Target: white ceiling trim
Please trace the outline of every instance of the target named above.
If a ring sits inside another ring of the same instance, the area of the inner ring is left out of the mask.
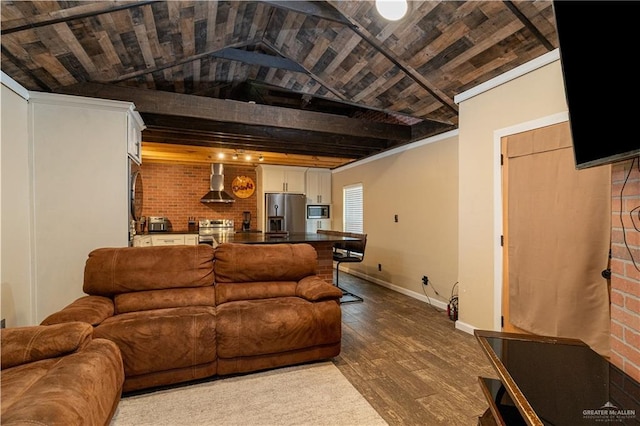
[[[537,58],[494,78],[471,89],[454,96],[454,101],[456,104],[469,99],[524,75],[535,70],[561,59],[560,58],[559,49],[556,49]]]
[[[4,85],[11,90],[26,100],[29,100],[29,91],[13,79],[6,74],[0,70],[0,83]]]
[[[369,157],[349,163],[343,166],[340,166],[332,170],[332,172],[339,172],[350,169],[350,168],[360,166],[368,163],[374,161],[422,146],[452,137],[458,136],[459,130],[456,129],[414,142],[399,146]]]

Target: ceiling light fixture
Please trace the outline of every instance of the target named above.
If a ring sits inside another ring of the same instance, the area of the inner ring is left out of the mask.
[[[250,161],[252,157],[251,156],[250,154],[245,154],[245,159],[246,161]]]
[[[234,153],[232,157],[235,161],[236,160],[238,159],[238,154],[236,153]]]
[[[407,0],[375,0],[376,9],[380,15],[384,18],[388,20],[395,21],[399,20],[404,17],[408,9],[408,5]]]
[[[217,155],[217,156],[219,159],[223,159],[225,156],[226,155],[222,152],[219,152]]]
[[[263,155],[260,155],[258,159],[258,161],[262,162],[263,160],[264,162],[264,158]]]

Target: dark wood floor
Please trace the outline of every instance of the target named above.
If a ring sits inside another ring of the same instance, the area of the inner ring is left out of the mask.
[[[479,417],[488,407],[477,381],[477,376],[496,377],[486,357],[482,352],[474,336],[455,329],[454,324],[444,312],[420,301],[342,272],[340,276],[340,286],[364,298],[364,303],[341,304],[343,315],[343,342],[341,354],[334,359],[335,364],[348,379],[390,425],[477,425]]]

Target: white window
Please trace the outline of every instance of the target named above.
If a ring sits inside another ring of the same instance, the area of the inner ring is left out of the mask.
[[[344,208],[343,217],[343,232],[363,233],[363,187],[361,183],[343,187],[343,204]]]

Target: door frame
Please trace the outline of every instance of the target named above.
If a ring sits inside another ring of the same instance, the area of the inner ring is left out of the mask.
[[[516,134],[569,121],[568,111],[560,113],[554,114],[500,129],[495,130],[493,138],[494,160],[493,180],[494,182],[494,222],[493,226],[494,232],[494,303],[493,309],[494,315],[494,319],[493,323],[494,331],[501,331],[503,275],[503,252],[504,248],[501,244],[501,238],[503,234],[503,198],[502,193],[503,189],[502,180],[501,149],[501,144],[502,138]]]

